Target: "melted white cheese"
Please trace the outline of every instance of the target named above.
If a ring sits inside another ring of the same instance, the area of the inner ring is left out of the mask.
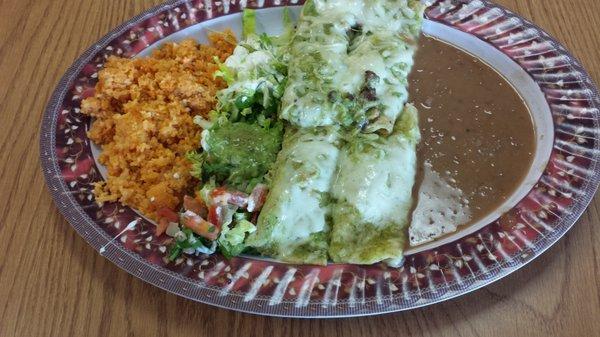
[[[386,121],[382,126],[391,133],[393,125],[408,97],[407,86],[407,78],[412,66],[415,49],[414,44],[405,41],[415,34],[409,28],[420,22],[420,14],[412,10],[401,10],[407,4],[406,0],[396,1],[368,1],[314,0],[317,16],[304,15],[299,24],[291,51],[290,75],[283,101],[282,118],[299,127],[330,126],[341,123],[339,119],[348,117],[338,112],[335,105],[328,102],[328,93],[333,91],[358,97],[365,83],[365,72],[370,71],[376,74],[380,80],[375,89],[377,98],[383,108],[381,109]],[[352,40],[348,33],[350,29],[361,26],[361,34]],[[364,119],[359,114],[356,121]]]
[[[357,156],[344,151],[340,157],[339,165],[340,169],[332,191],[335,198],[341,200],[345,200],[359,211],[361,220],[378,226],[386,226],[406,218],[412,202],[412,187],[414,183],[416,168],[416,156],[415,143],[402,137],[392,136],[378,149],[371,149]]]
[[[271,240],[277,243],[282,252],[290,252],[312,234],[329,229],[325,218],[330,209],[322,204],[322,193],[330,190],[338,159],[339,151],[336,145],[338,135],[337,131],[316,135],[309,131],[302,130],[286,140],[278,161],[281,165],[272,184],[273,189],[260,217],[277,218],[277,223],[271,235]]]
[[[358,93],[365,81],[365,71],[372,71],[380,76],[387,73],[387,70],[383,58],[377,50],[366,48],[360,48],[349,54],[344,62],[345,63],[343,67],[338,73],[337,87],[343,92]],[[381,80],[379,86],[381,88]]]

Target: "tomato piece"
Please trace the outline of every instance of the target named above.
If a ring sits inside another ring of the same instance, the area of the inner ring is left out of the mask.
[[[156,237],[160,237],[161,235],[165,233],[166,230],[169,225],[169,221],[167,218],[163,217],[161,218],[160,218],[156,227],[155,234]]]
[[[222,212],[221,206],[217,205],[213,205],[209,208],[208,213],[208,222],[209,222],[220,228],[222,224],[221,214]]]
[[[166,207],[159,208],[156,212],[159,218],[166,218],[168,221],[173,222],[178,222],[179,220],[179,214],[174,211],[173,210]]]
[[[205,205],[197,199],[186,195],[183,200],[183,206],[186,211],[190,211],[196,213],[196,214],[201,216],[206,215],[207,210]]]
[[[229,192],[227,203],[242,208],[246,208],[248,204],[248,197],[249,196],[244,193],[236,191],[232,192]]]
[[[251,217],[250,222],[254,224],[257,224],[258,219],[259,215],[259,213],[258,212],[254,212]]]
[[[264,205],[268,193],[268,189],[266,185],[262,184],[258,184],[252,191],[248,199],[248,205],[247,210],[250,212],[256,212],[261,210]]]
[[[187,228],[191,229],[195,233],[203,237],[212,241],[216,240],[220,231],[216,226],[197,215],[191,212],[186,212],[183,217],[183,225]]]
[[[248,195],[244,193],[237,191],[229,191],[224,187],[220,187],[215,189],[211,192],[211,196],[215,204],[228,204],[242,208],[246,208],[248,203]]]
[[[224,187],[216,187],[210,194],[210,195],[213,199],[226,194],[227,193],[227,189]]]

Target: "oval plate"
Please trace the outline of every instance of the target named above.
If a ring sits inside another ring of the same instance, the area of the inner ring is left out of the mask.
[[[394,269],[382,265],[364,266],[337,264],[326,266],[287,265],[266,259],[243,257],[227,260],[219,255],[181,258],[168,263],[164,238],[154,238],[154,225],[142,218],[133,229],[127,225],[139,217],[133,210],[116,203],[99,206],[94,202],[93,183],[102,179],[86,134],[91,120],[79,110],[81,100],[93,94],[98,72],[109,55],[132,57],[149,49],[151,45],[187,28],[194,29],[208,25],[224,28],[228,15],[239,13],[245,5],[256,9],[300,5],[303,1],[283,0],[242,1],[180,0],[169,2],[148,11],[121,25],[90,48],[71,66],[58,85],[45,111],[40,139],[42,164],[47,183],[59,209],[82,237],[104,256],[133,275],[168,291],[193,300],[225,308],[264,315],[296,317],[337,317],[379,314],[421,307],[462,295],[502,278],[536,258],[566,233],[581,215],[593,197],[600,181],[598,128],[600,120],[600,100],[598,91],[581,65],[558,43],[535,25],[503,8],[485,1],[437,1],[426,10],[428,20],[468,34],[507,56],[537,84],[546,103],[543,110],[553,125],[553,140],[537,180],[506,213],[455,240],[408,254],[402,268]]]

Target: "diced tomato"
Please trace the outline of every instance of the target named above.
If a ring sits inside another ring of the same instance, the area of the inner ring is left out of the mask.
[[[229,192],[230,194],[228,199],[227,200],[228,203],[232,205],[237,206],[241,208],[246,208],[248,204],[248,195],[244,193],[235,191],[236,192]]]
[[[159,209],[158,208],[157,214],[159,218],[165,218],[171,222],[177,222],[179,221],[179,217],[177,213],[171,209],[167,208],[168,207],[164,207]]]
[[[248,212],[256,212],[261,210],[265,202],[268,193],[268,189],[266,185],[262,184],[258,184],[253,190],[250,195],[248,199]]]
[[[213,198],[215,198],[219,196],[223,195],[227,193],[227,189],[224,187],[218,187],[213,190],[212,189],[211,196]]]
[[[216,204],[222,204],[224,203],[240,207],[241,208],[246,208],[248,203],[248,195],[244,193],[237,191],[229,191],[224,187],[220,187],[215,189],[211,192],[211,196]]]
[[[213,205],[209,208],[208,213],[208,222],[209,222],[213,224],[219,228],[221,228],[222,222],[222,206],[218,205]]]
[[[191,212],[186,212],[183,217],[183,225],[191,230],[195,233],[203,237],[212,241],[216,240],[218,236],[220,230],[216,226],[197,215]]]
[[[163,217],[158,221],[158,223],[156,227],[155,235],[156,237],[160,237],[166,230],[169,224],[169,220],[167,218]]]
[[[252,215],[251,219],[250,220],[251,223],[256,224],[259,216],[259,213],[258,212],[254,212]]]
[[[184,208],[186,211],[190,211],[195,213],[198,215],[202,216],[206,216],[207,212],[206,206],[201,202],[197,199],[186,195],[184,198],[183,203]]]

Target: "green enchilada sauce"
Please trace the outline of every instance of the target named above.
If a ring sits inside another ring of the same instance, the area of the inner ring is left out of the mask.
[[[368,1],[308,0],[291,43],[287,84],[282,99],[280,118],[288,122],[285,139],[273,172],[272,189],[258,220],[257,231],[248,238],[248,244],[263,253],[288,262],[325,264],[329,254],[337,262],[372,263],[401,256],[405,233],[401,230],[406,224],[407,212],[388,211],[400,203],[409,205],[416,167],[414,138],[394,128],[407,100],[407,77],[412,65],[416,39],[420,30],[422,9],[418,1],[372,0]],[[359,186],[353,177],[362,168],[367,169],[374,160],[375,169],[389,170],[396,166],[406,166],[406,172],[390,178],[392,200],[383,200],[394,204],[382,206],[384,218],[371,217],[364,211],[371,201],[346,195],[342,190],[359,195],[380,193],[376,189],[386,185],[386,180],[374,179],[373,185]],[[364,154],[358,153],[353,158],[357,164],[346,163],[344,157],[357,143],[356,139],[360,134],[379,138],[379,144]],[[370,257],[357,255],[344,249],[339,250],[340,244],[346,244],[351,251],[355,245],[366,251],[379,246]],[[368,239],[364,235],[368,228],[374,229]],[[380,151],[388,152],[384,159],[377,155]],[[347,217],[344,209],[349,210],[356,217]],[[360,226],[364,231],[352,230],[352,226]],[[392,216],[403,220],[390,220]],[[409,209],[411,205],[397,208]]]

